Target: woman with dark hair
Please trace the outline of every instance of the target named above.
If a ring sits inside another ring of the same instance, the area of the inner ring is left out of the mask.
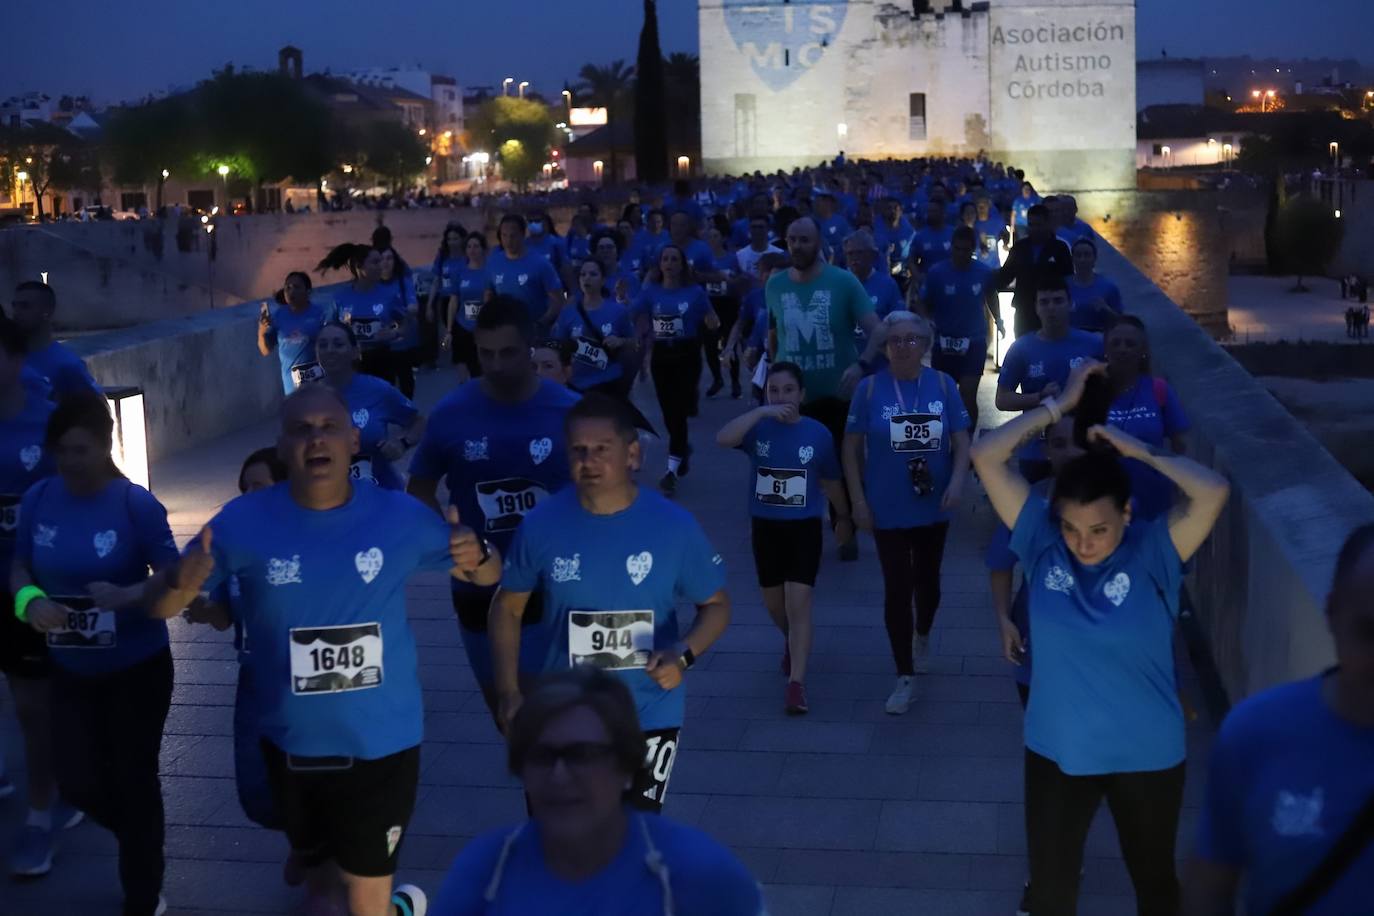
[[[634,313],[648,339],[652,374],[657,397],[669,436],[668,468],[660,483],[661,490],[670,495],[675,492],[679,477],[687,475],[689,468],[688,418],[695,404],[701,371],[703,329],[718,329],[719,321],[704,290],[697,284],[685,254],[676,244],[668,243],[660,249],[655,267],[634,308]]]
[[[351,468],[353,480],[366,480],[388,489],[404,489],[404,482],[391,463],[399,460],[421,439],[425,426],[425,419],[410,401],[394,387],[354,370],[360,356],[357,340],[348,326],[338,322],[330,322],[322,330],[317,341],[317,357],[324,371],[322,382],[337,391],[348,407],[352,421],[360,434],[360,450],[353,460]]]
[[[1122,296],[1116,284],[1108,278],[1096,273],[1097,249],[1093,240],[1085,236],[1074,241],[1071,250],[1073,272],[1067,283],[1072,305],[1069,321],[1074,328],[1101,333],[1123,314]]]
[[[723,346],[739,316],[740,308],[739,261],[736,252],[727,247],[728,224],[722,216],[710,224],[706,232],[706,240],[710,249],[713,266],[719,277],[705,286],[713,309],[720,318],[720,327],[706,335],[704,347],[707,367],[714,379],[707,391],[707,397],[714,397],[724,386],[723,361],[728,368],[732,398],[741,397],[738,361],[732,352],[723,352]]]
[[[378,284],[392,288],[403,305],[404,313],[398,335],[390,343],[394,382],[404,397],[413,399],[415,388],[414,372],[420,361],[421,349],[421,324],[417,297],[412,271],[391,244],[389,231],[384,238],[387,247],[379,247],[381,258]]]
[[[605,297],[608,278],[600,260],[593,258],[583,262],[578,272],[579,292],[574,307],[564,309],[555,323],[552,336],[556,339],[575,343],[571,384],[574,389],[583,392],[598,389],[619,397],[626,397],[628,393],[626,360],[633,357],[636,344],[633,320],[627,308]]]
[[[280,361],[284,392],[290,395],[301,383],[319,378],[319,368],[314,359],[314,342],[319,330],[330,317],[327,309],[311,301],[312,281],[305,271],[293,271],[286,276],[283,288],[276,295],[279,306],[273,310],[265,300],[261,306],[257,332],[257,345],[261,356],[269,356],[275,347]]]
[[[591,257],[590,238],[592,231],[592,222],[587,216],[580,212],[573,215],[565,241],[567,249],[567,254],[572,270],[576,271],[580,267],[581,263]]]
[[[326,259],[321,261],[321,270],[339,266],[340,261],[348,266],[354,277],[353,283],[335,292],[336,318],[348,325],[359,344],[361,355],[359,371],[395,384],[394,362],[389,345],[398,335],[401,324],[407,316],[404,302],[395,284],[381,284],[383,254],[374,247],[350,244],[336,247]]]
[[[1142,916],[1179,912],[1179,887],[1175,869],[1175,846],[1184,779],[1185,717],[1176,689],[1173,635],[1178,616],[1183,567],[1209,535],[1228,497],[1229,486],[1222,476],[1187,459],[1158,452],[1114,426],[1092,426],[1087,437],[1099,450],[1068,462],[1055,479],[1048,504],[1032,497],[1028,481],[1007,465],[1018,443],[1050,426],[1080,404],[1088,378],[1107,369],[1091,359],[1073,370],[1060,396],[1049,397],[1008,424],[985,433],[972,449],[973,462],[995,511],[1012,532],[1010,547],[1023,564],[1036,657],[1025,723],[1025,813],[1030,865],[1029,912],[1054,914],[1075,912],[1085,840],[1096,811],[1104,798],[1111,810]],[[1131,478],[1118,458],[1137,459],[1176,484],[1187,499],[1166,518],[1146,520],[1131,512]]]
[[[606,280],[605,284],[615,302],[627,307],[635,301],[641,289],[640,281],[628,257],[624,256],[625,244],[619,233],[605,229],[595,232],[590,241],[590,250],[593,257],[601,263]]]
[[[627,788],[646,757],[646,743],[629,689],[620,678],[588,665],[544,677],[525,699],[508,730],[508,768],[524,784],[530,815],[528,823],[482,835],[467,845],[452,866],[430,910],[431,916],[513,916],[532,913],[561,916],[591,913],[619,916],[663,913],[684,916],[763,916],[765,909],[759,885],[728,850],[698,830],[656,815],[633,810],[627,803]]]
[[[54,770],[62,796],[114,833],[119,845],[119,869],[125,897],[124,913],[145,916],[166,911],[162,899],[165,829],[158,770],[160,748],[173,685],[173,667],[166,624],[141,606],[107,600],[176,561],[177,552],[163,505],[147,491],[124,478],[111,458],[113,422],[104,396],[93,392],[71,396],[56,407],[49,418],[43,447],[56,457],[57,474],[33,485],[23,497],[9,578],[16,616],[45,637],[53,667],[51,711]]]
[[[461,222],[451,220],[444,229],[432,269],[433,278],[425,318],[434,324],[440,347],[446,348],[450,345],[458,292],[457,286],[459,274],[467,262],[465,247],[468,232]]]
[[[487,298],[491,280],[487,266],[488,243],[484,233],[475,231],[466,236],[464,265],[458,269],[455,283],[456,309],[451,327],[453,342],[453,358],[460,384],[481,375],[481,367],[478,359],[474,334],[478,316]]]

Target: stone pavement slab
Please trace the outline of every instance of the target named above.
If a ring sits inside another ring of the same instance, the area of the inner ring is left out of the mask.
[[[944,600],[934,631],[932,673],[919,679],[918,695],[907,716],[889,717],[881,709],[895,675],[882,622],[882,585],[871,540],[864,539],[859,563],[840,565],[828,543],[816,594],[815,649],[808,685],[812,714],[797,719],[783,716],[782,641],[762,607],[749,551],[744,458],[713,445],[714,432],[746,403],[705,399],[691,430],[697,453],[677,499],[696,514],[726,559],[735,619],[725,637],[688,677],[688,718],[665,812],[730,844],[764,885],[773,916],[912,914],[1006,916],[1014,911],[1025,872],[1021,798],[1021,713],[1007,664],[1001,661],[980,558],[995,519],[973,486],[951,530],[944,568]],[[237,804],[231,754],[234,654],[227,634],[171,623],[177,682],[161,758],[168,827],[167,895],[173,914],[284,914],[301,899],[280,880],[285,840],[246,821]],[[427,708],[420,797],[402,855],[401,877],[435,891],[445,870],[470,836],[523,818],[522,799],[460,646],[443,577],[430,575],[410,586],[410,612],[418,640]],[[97,826],[85,825],[67,833],[51,876],[38,881],[0,884],[3,913],[115,915],[119,902],[113,839]],[[152,483],[183,543],[234,494],[240,458],[274,438],[273,424],[261,424],[155,465]],[[1110,822],[1103,812],[1090,835],[1082,914],[1119,914],[1134,909]],[[0,805],[0,853],[22,822],[22,764],[11,703],[0,708],[0,741],[21,791]],[[1189,850],[1209,732],[1199,724],[1190,735],[1190,782],[1181,851]],[[420,405],[428,409],[447,386],[446,376],[422,375]],[[655,440],[649,448],[643,482],[651,486],[664,468],[663,444]],[[636,392],[645,412],[658,421],[650,390]],[[996,417],[986,390],[984,417]]]

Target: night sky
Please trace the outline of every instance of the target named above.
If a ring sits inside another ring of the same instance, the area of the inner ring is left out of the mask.
[[[105,104],[176,86],[189,87],[228,61],[264,70],[276,67],[276,49],[290,42],[304,49],[306,71],[417,64],[455,76],[465,85],[498,84],[506,76],[530,80],[533,88],[552,98],[584,63],[635,58],[641,3],[637,0],[404,0],[394,3],[302,0],[48,0],[8,11],[6,48],[0,56],[0,98],[30,90],[88,95]],[[1138,56],[1155,57],[1166,47],[1171,57],[1237,55],[1368,59],[1367,42],[1374,29],[1374,0],[1167,0],[1137,0]],[[664,51],[696,51],[696,0],[659,0],[661,41]]]

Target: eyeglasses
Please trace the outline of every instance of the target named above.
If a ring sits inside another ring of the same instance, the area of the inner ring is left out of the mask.
[[[615,754],[615,748],[608,743],[578,742],[560,746],[546,745],[533,745],[526,754],[526,767],[550,772],[560,759],[572,770],[585,770],[605,762]]]
[[[930,345],[932,338],[928,335],[911,335],[902,337],[892,336],[887,339],[888,344],[892,345],[910,347],[916,347],[922,345]]]

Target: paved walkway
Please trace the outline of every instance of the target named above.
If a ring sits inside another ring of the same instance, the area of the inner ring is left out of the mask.
[[[1295,280],[1292,276],[1275,277],[1271,276],[1235,275],[1227,279],[1228,320],[1234,331],[1234,342],[1318,341],[1338,343],[1369,343],[1370,338],[1352,339],[1346,334],[1345,311],[1351,307],[1363,307],[1356,299],[1341,299],[1339,280],[1323,277],[1310,277],[1303,279],[1310,292],[1292,293]]]
[[[705,401],[692,429],[698,452],[678,498],[696,513],[727,560],[735,617],[725,637],[689,677],[688,719],[665,813],[698,826],[733,848],[766,886],[772,916],[935,914],[941,916],[1010,916],[1025,874],[1021,776],[1021,712],[1006,663],[1000,659],[981,557],[994,517],[981,494],[970,497],[953,527],[944,567],[942,608],[934,632],[933,672],[920,678],[919,697],[905,717],[888,717],[881,708],[895,676],[881,620],[881,579],[870,539],[858,564],[839,565],[829,545],[816,596],[816,649],[809,680],[811,715],[793,719],[782,714],[781,642],[759,600],[748,542],[743,457],[713,446],[714,431],[742,407],[741,401]],[[162,754],[168,828],[166,894],[174,914],[289,913],[300,897],[280,882],[285,839],[251,825],[239,810],[232,777],[231,719],[236,663],[226,635],[172,623],[177,684]],[[419,804],[404,847],[401,876],[433,892],[467,837],[523,818],[521,792],[504,769],[504,753],[464,659],[442,576],[429,576],[411,586],[411,608],[426,688],[427,730]],[[38,882],[0,884],[3,913],[104,915],[119,912],[113,839],[94,825],[68,831],[52,874]],[[232,495],[241,456],[273,439],[273,427],[267,423],[157,464],[152,481],[183,543]],[[1103,812],[1089,838],[1082,913],[1117,916],[1135,909],[1110,823]],[[1199,727],[1190,736],[1191,766],[1181,852],[1189,850],[1208,732]],[[0,736],[13,769],[19,769],[17,729],[7,697],[0,711]],[[0,804],[0,842],[14,835],[22,818],[22,793]],[[422,378],[422,406],[432,405],[446,384],[434,373]],[[650,484],[663,469],[663,448],[655,443],[643,479]],[[993,416],[990,375],[984,382],[985,416]]]

